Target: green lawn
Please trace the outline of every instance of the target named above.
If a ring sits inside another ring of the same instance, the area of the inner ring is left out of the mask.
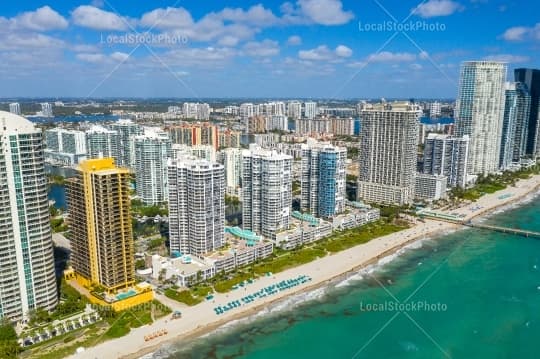
[[[164,294],[169,298],[188,305],[191,306],[201,303],[207,295],[213,292],[212,288],[209,286],[194,286],[193,288],[181,290],[179,291],[174,288],[170,288],[165,290]]]

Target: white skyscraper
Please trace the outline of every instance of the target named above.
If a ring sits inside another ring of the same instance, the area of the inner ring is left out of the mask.
[[[134,148],[132,147],[133,143],[130,139],[134,136],[143,134],[143,128],[139,125],[128,119],[121,119],[116,122],[110,125],[109,128],[114,131],[118,132],[118,140],[117,149],[118,153],[117,158],[117,166],[133,168],[134,164]]]
[[[371,202],[401,205],[411,203],[414,198],[416,169],[417,165],[417,138],[421,108],[417,105],[406,102],[398,102],[394,103],[384,103],[373,105],[366,105],[361,112],[360,155],[358,186],[358,199]]]
[[[17,115],[21,115],[21,111],[20,104],[18,103],[10,103],[9,105],[9,109],[10,113]]]
[[[46,147],[45,152],[46,160],[52,162],[60,163],[71,166],[77,164],[86,158],[86,135],[83,131],[68,130],[60,128],[56,128],[45,131],[45,139]]]
[[[331,217],[344,211],[346,199],[346,166],[347,152],[346,148],[337,147],[327,143],[318,142],[312,139],[308,139],[307,144],[302,145],[301,189],[301,210],[318,217]]]
[[[167,162],[171,155],[171,141],[166,132],[150,129],[146,129],[144,135],[140,135],[132,137],[134,152],[134,166],[136,182],[136,191],[142,202],[148,205],[156,205],[168,201],[168,189]]]
[[[304,117],[310,119],[311,119],[315,118],[318,113],[317,107],[317,103],[315,102],[305,102],[304,107],[305,107],[304,112]]]
[[[106,158],[110,157],[115,159],[115,163],[119,163],[119,148],[120,142],[118,132],[110,130],[98,125],[94,125],[86,133],[86,145],[88,158],[92,159],[99,158]]]
[[[45,173],[42,132],[29,121],[22,117],[6,112],[0,112],[0,261],[1,265],[0,286],[0,316],[14,320],[19,320],[26,316],[30,311],[38,308],[53,309],[57,303],[57,294],[47,188],[47,178]]]
[[[272,239],[278,231],[289,228],[290,210],[292,202],[292,156],[281,154],[275,151],[263,149],[256,145],[251,145],[249,150],[243,150],[242,155],[243,168],[242,166],[243,228]]]
[[[225,180],[224,169],[222,165],[193,157],[184,157],[180,159],[171,159],[168,163],[169,197],[169,226],[171,255],[187,254],[200,255],[219,249],[223,246],[225,213]]]
[[[228,194],[237,196],[239,193],[241,182],[242,158],[241,152],[242,150],[238,148],[227,148],[222,151],[223,157],[223,163],[225,168],[226,186],[226,190]]]
[[[456,107],[456,134],[459,138],[467,134],[470,138],[469,155],[469,170],[470,174],[484,175],[498,171],[499,165],[501,143],[503,123],[505,98],[504,83],[505,85],[507,67],[505,63],[488,61],[479,61],[477,62],[464,62],[461,67],[460,84]]]
[[[453,137],[449,135],[435,134],[429,134],[425,142],[424,153],[424,164],[423,173],[438,176],[446,176],[448,188],[458,187],[465,188],[468,180],[468,157],[469,139],[467,135],[461,138]]]
[[[297,101],[289,101],[287,107],[287,116],[295,120],[301,118],[302,112],[302,106],[301,102]]]
[[[51,117],[55,116],[53,114],[52,104],[48,103],[41,103],[41,112],[43,117]]]

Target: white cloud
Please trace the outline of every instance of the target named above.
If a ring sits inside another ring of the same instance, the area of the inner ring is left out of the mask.
[[[97,52],[90,52],[86,53],[78,53],[76,56],[77,59],[84,62],[96,64],[104,64],[121,63],[127,61],[130,55],[126,53],[120,52],[115,52],[111,54],[105,54]]]
[[[416,55],[411,53],[395,53],[384,51],[379,53],[368,55],[368,61],[376,63],[379,62],[410,62],[416,60]]]
[[[530,60],[531,59],[527,56],[516,55],[508,54],[498,54],[496,55],[491,55],[484,58],[487,60],[492,61],[496,61],[512,63],[520,63],[529,62]]]
[[[343,45],[339,45],[335,50],[336,55],[340,57],[349,57],[352,55],[353,51],[349,48],[348,47]]]
[[[427,18],[452,15],[454,12],[461,11],[465,8],[457,2],[450,0],[428,0],[430,1],[421,4],[414,9],[413,9],[412,13],[421,17]]]
[[[65,46],[64,41],[46,35],[35,33],[25,33],[11,32],[2,36],[2,41],[0,41],[0,49],[4,50],[9,49],[15,50],[30,49],[36,49],[40,48],[52,50],[61,48]]]
[[[96,30],[111,30],[116,31],[128,29],[127,20],[112,12],[105,11],[93,6],[83,5],[75,9],[72,14],[73,21],[76,25]]]
[[[341,0],[298,0],[297,4],[302,14],[315,23],[323,25],[340,25],[349,22],[355,15],[350,11],[344,11]]]
[[[225,36],[218,40],[218,44],[222,46],[228,46],[233,47],[237,45],[239,43],[240,39],[234,36],[228,35]]]
[[[110,55],[111,59],[116,60],[114,61],[122,62],[126,61],[129,57],[130,55],[126,53],[120,52],[115,52]]]
[[[501,36],[504,40],[509,41],[522,41],[530,39],[535,40],[540,40],[540,23],[537,23],[535,26],[531,27],[520,26],[507,29]]]
[[[301,37],[296,35],[293,35],[289,37],[287,41],[287,44],[291,46],[296,46],[301,45],[302,41]]]
[[[46,31],[51,30],[64,29],[68,27],[68,21],[57,12],[48,6],[44,6],[34,11],[25,12],[11,19],[12,25],[16,28],[20,28],[38,31]]]
[[[216,14],[219,18],[226,21],[230,21],[238,23],[246,23],[261,27],[275,25],[278,21],[278,19],[273,13],[270,9],[266,9],[262,4],[258,4],[251,7],[246,11],[240,8],[226,8]]]
[[[308,50],[300,50],[298,53],[298,57],[303,60],[314,61],[339,61],[340,58],[350,57],[352,54],[352,50],[344,45],[340,45],[336,47],[336,49],[332,50],[325,45],[321,45],[316,48]]]
[[[169,7],[165,9],[160,8],[143,14],[140,23],[143,26],[148,27],[152,27],[160,29],[175,28],[183,28],[193,26],[194,22],[190,12],[183,8],[175,8]]]
[[[76,55],[77,59],[85,62],[94,63],[102,63],[107,62],[107,58],[104,54],[94,53],[81,53]]]
[[[259,57],[265,57],[274,56],[279,54],[280,50],[278,42],[271,40],[267,39],[261,42],[248,42],[243,48],[245,53],[250,56]]]

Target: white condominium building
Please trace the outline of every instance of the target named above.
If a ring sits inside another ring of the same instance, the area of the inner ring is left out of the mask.
[[[133,143],[130,139],[134,136],[141,135],[144,133],[142,126],[135,123],[129,119],[121,119],[116,122],[110,125],[109,128],[114,131],[118,132],[118,145],[117,143],[118,156],[116,165],[121,167],[125,167],[134,168],[134,163]]]
[[[10,103],[9,106],[9,112],[16,115],[21,115],[21,111],[20,104],[18,103]]]
[[[464,62],[461,67],[459,91],[456,106],[456,135],[460,137],[466,135],[470,136],[469,155],[469,173],[477,175],[481,174],[485,175],[499,171],[499,164],[504,112],[505,96],[505,86],[507,66],[505,63],[489,61],[472,62]]]
[[[119,136],[117,132],[113,130],[110,130],[98,125],[93,125],[86,133],[86,140],[87,156],[89,159],[104,158],[114,158],[116,164],[119,162]]]
[[[317,103],[315,102],[305,102],[304,105],[304,117],[310,119],[311,119],[315,118],[318,114]]]
[[[136,191],[142,202],[148,205],[156,205],[168,201],[168,189],[167,162],[171,155],[171,141],[166,132],[152,129],[146,129],[144,135],[136,136],[132,138],[134,151],[134,164],[136,183]]]
[[[422,112],[418,105],[407,102],[371,104],[365,106],[360,115],[362,123],[360,137],[360,156],[358,184],[358,199],[370,202],[401,205],[411,203],[414,198],[416,169],[417,165],[417,136],[419,124],[419,118]]]
[[[47,161],[58,162],[67,165],[75,165],[86,158],[86,134],[81,131],[76,131],[57,128],[56,128],[45,131],[45,141],[46,145],[45,154]]]
[[[168,163],[169,197],[169,227],[171,256],[190,254],[199,256],[223,247],[224,237],[225,205],[225,178],[224,169],[222,165],[193,157],[184,157],[180,159],[171,159]]]
[[[249,150],[242,151],[242,179],[243,227],[267,238],[274,239],[277,232],[281,230],[288,229],[290,217],[290,209],[292,202],[292,156],[280,154],[275,151],[263,149],[256,145],[251,145]]]
[[[0,318],[6,318],[10,320],[20,320],[27,317],[30,311],[39,308],[51,311],[57,304],[57,290],[51,234],[47,184],[47,178],[45,173],[42,131],[34,127],[32,123],[24,118],[7,112],[0,112],[0,262],[1,266],[0,285]]]
[[[345,211],[346,193],[346,166],[347,152],[346,148],[333,146],[329,143],[318,142],[312,139],[308,139],[307,144],[302,144],[301,191],[301,208],[303,212],[308,212],[314,216],[328,218]]]
[[[447,185],[451,188],[458,187],[465,188],[468,181],[468,162],[469,136],[464,136],[459,138],[448,135],[436,134],[429,134],[425,142],[424,153],[424,165],[423,170],[424,174],[443,176],[447,177]]]
[[[228,194],[238,196],[241,185],[242,157],[242,150],[238,148],[227,148],[222,151],[222,156],[223,164],[225,169],[226,185],[226,190]]]
[[[283,115],[267,115],[266,118],[266,130],[269,131],[277,130],[282,131],[288,131],[288,120],[287,116]]]
[[[301,102],[297,101],[289,101],[287,105],[287,116],[295,120],[301,118],[302,114],[302,106]]]

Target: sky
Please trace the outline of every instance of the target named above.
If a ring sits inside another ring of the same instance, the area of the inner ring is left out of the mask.
[[[349,0],[212,1],[190,0],[168,1],[114,0],[56,1],[25,0],[2,2],[0,20],[0,97],[74,97],[87,98],[110,97],[189,97],[199,99],[211,97],[282,98],[455,98],[459,79],[459,68],[462,61],[487,59],[508,62],[508,79],[512,80],[514,67],[540,67],[540,3],[536,0]]]

